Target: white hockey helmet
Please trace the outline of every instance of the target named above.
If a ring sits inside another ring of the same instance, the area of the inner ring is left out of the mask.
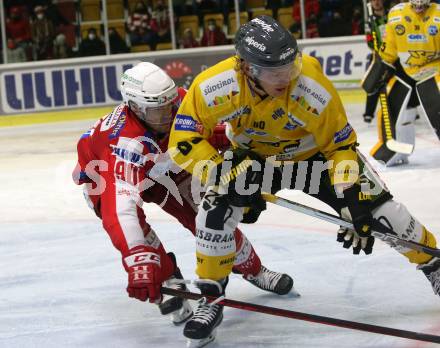
[[[414,12],[420,13],[430,6],[430,0],[409,0],[409,2],[411,5],[411,7],[416,11]]]
[[[160,132],[167,132],[172,121],[172,111],[173,101],[178,97],[177,88],[174,82],[161,68],[150,62],[142,62],[125,71],[121,78],[121,92],[124,103],[143,121],[154,130]]]

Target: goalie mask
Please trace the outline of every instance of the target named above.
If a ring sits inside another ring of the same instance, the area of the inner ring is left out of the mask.
[[[409,0],[409,2],[414,10],[415,12],[420,13],[426,10],[430,5],[430,0]]]
[[[263,15],[257,17],[240,27],[235,37],[235,45],[236,53],[249,67],[249,74],[254,80],[271,84],[288,83],[300,74],[302,65],[300,52],[296,41],[289,31],[284,28],[281,24],[271,17]]]
[[[154,131],[163,133],[168,131],[173,119],[172,112],[173,101],[178,97],[177,88],[173,80],[159,67],[149,62],[141,62],[132,68],[125,71],[122,76],[121,81],[121,92],[124,103],[133,111],[140,120],[144,122]]]

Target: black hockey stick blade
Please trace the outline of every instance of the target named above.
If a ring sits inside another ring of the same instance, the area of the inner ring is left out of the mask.
[[[398,237],[397,233],[380,222],[374,219],[372,227],[372,235],[377,238],[385,242],[393,247],[399,246],[422,252],[431,256],[440,257],[440,249],[429,247],[413,241],[409,241]],[[352,229],[354,229],[352,222],[343,219],[338,216],[330,214],[308,206],[279,197],[275,195],[262,193],[262,195],[265,200],[271,203],[314,217],[333,223],[337,225]]]
[[[217,303],[228,307],[271,315],[312,322],[326,325],[362,331],[397,337],[422,341],[436,343],[440,343],[440,336],[437,336],[429,334],[397,329],[351,321],[329,317],[305,313],[250,303],[225,298]],[[162,287],[162,293],[168,295],[180,297],[193,300],[198,300],[202,298],[206,298],[208,302],[214,302],[217,298],[196,293]]]

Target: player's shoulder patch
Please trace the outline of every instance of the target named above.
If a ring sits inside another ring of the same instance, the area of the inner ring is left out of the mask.
[[[119,118],[123,112],[125,105],[124,103],[121,103],[110,113],[104,118],[101,124],[100,131],[104,132],[115,126]]]
[[[332,97],[329,91],[323,86],[315,80],[305,75],[301,75],[298,80],[295,86],[290,93],[290,98],[298,102],[301,107],[307,111],[319,116],[324,109],[325,109]]]
[[[240,89],[239,88],[236,71],[233,69],[228,69],[212,76],[205,80],[199,84],[200,91],[204,99],[207,106],[212,107],[224,104],[228,102],[231,98],[233,96],[239,93]]]

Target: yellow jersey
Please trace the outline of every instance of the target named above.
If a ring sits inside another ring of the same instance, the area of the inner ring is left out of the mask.
[[[348,121],[341,101],[333,85],[324,75],[318,61],[314,57],[303,55],[301,75],[292,81],[282,96],[275,98],[268,96],[262,98],[255,92],[244,74],[236,67],[237,57],[228,58],[202,72],[196,77],[179,108],[171,130],[169,145],[170,154],[176,163],[203,181],[208,173],[198,170],[197,162],[210,160],[218,164],[224,160],[207,141],[217,123],[225,122],[228,136],[234,146],[250,149],[264,158],[270,158],[277,161],[305,161],[320,151],[330,162],[329,172],[333,183],[347,183],[347,168],[344,161],[357,161],[357,154],[355,149],[356,135]],[[198,124],[204,127],[200,136]],[[350,173],[354,173],[351,166]]]
[[[383,60],[389,63],[394,64],[399,59],[402,66],[407,74],[416,80],[421,80],[426,77],[438,73],[440,66],[440,35],[439,31],[440,21],[440,5],[432,3],[427,10],[419,14],[412,10],[410,3],[400,3],[392,8],[389,13],[382,45],[380,49],[380,55]]]

